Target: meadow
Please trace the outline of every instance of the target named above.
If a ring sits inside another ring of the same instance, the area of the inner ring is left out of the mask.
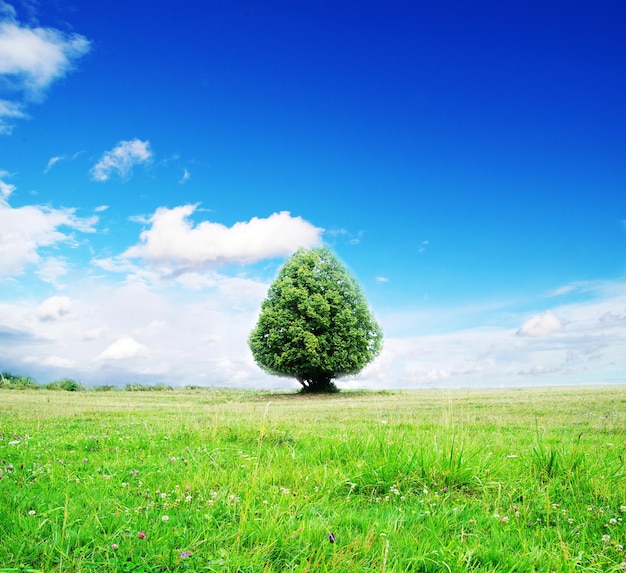
[[[569,572],[626,570],[626,463],[626,386],[539,389],[384,392],[344,392],[323,397],[212,389],[150,392],[104,391],[0,390],[0,572],[265,572]]]

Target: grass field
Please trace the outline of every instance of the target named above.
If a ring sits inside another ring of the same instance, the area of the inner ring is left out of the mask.
[[[315,397],[218,390],[160,392],[0,390],[0,571],[85,572],[396,572],[536,572],[625,571],[626,467],[626,386],[492,391],[429,391],[341,394]]]

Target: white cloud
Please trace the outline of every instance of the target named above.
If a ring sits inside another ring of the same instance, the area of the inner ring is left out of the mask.
[[[72,309],[72,304],[70,298],[63,296],[54,296],[45,300],[37,309],[37,317],[42,321],[54,321],[59,320],[69,315]]]
[[[274,213],[267,218],[253,218],[247,222],[239,222],[230,227],[208,221],[194,225],[189,219],[198,206],[186,205],[170,209],[160,207],[150,219],[151,228],[141,233],[141,242],[125,251],[122,256],[129,259],[138,258],[157,265],[167,266],[171,272],[197,269],[208,265],[227,264],[250,264],[267,258],[289,256],[299,247],[312,247],[320,244],[322,229],[315,227],[300,217],[292,217],[289,212]]]
[[[15,20],[15,10],[4,9],[4,21],[0,22],[0,74],[9,90],[15,93],[18,101],[0,100],[0,134],[9,134],[13,128],[10,120],[27,117],[24,111],[24,101],[40,101],[47,89],[54,81],[65,76],[74,66],[75,62],[90,51],[90,43],[85,37],[78,34],[68,34],[52,28],[30,27],[22,25]]]
[[[14,191],[17,188],[13,185],[7,183],[0,179],[0,207],[2,202],[5,202]],[[0,170],[0,177],[6,177],[9,173]]]
[[[56,368],[62,368],[64,369],[75,368],[77,364],[74,360],[70,360],[65,358],[53,356],[54,357],[49,357],[43,360],[42,363],[45,366]]]
[[[46,173],[55,165],[60,161],[64,160],[66,156],[56,156],[51,158],[50,158],[44,171],[44,173]]]
[[[94,210],[96,213],[103,212],[109,209],[109,206],[107,205],[100,205],[102,206],[97,206]]]
[[[6,120],[27,118],[27,116],[23,110],[23,106],[17,103],[4,100],[0,100],[0,135],[8,135],[12,132],[13,126],[11,122]]]
[[[82,232],[93,232],[97,217],[84,218],[76,217],[74,209],[56,209],[40,206],[25,206],[18,208],[13,208],[4,200],[0,198],[0,276],[21,275],[27,265],[39,263],[41,259],[38,249],[72,241],[72,234],[60,230],[65,228]]]
[[[377,283],[385,283],[389,282],[389,279],[387,277],[381,276],[377,276],[375,280],[376,280]]]
[[[104,350],[101,354],[97,356],[96,361],[122,360],[127,359],[145,356],[149,349],[144,345],[138,342],[131,337],[127,336],[113,343]]]
[[[111,150],[104,153],[102,157],[94,166],[91,171],[92,180],[103,182],[109,180],[114,173],[123,179],[127,178],[132,172],[134,166],[148,162],[152,157],[149,141],[142,141],[137,139],[126,141],[121,141]]]
[[[418,253],[422,253],[425,252],[429,244],[429,240],[424,240],[418,245],[417,249]]]
[[[98,328],[92,328],[87,330],[82,333],[83,340],[87,341],[91,341],[101,339],[104,335],[106,331],[105,328],[100,327]]]
[[[540,315],[536,315],[526,320],[517,331],[517,334],[521,336],[538,337],[545,337],[563,329],[563,324],[559,318],[554,315],[551,311],[547,311]]]
[[[185,168],[183,171],[183,175],[181,177],[179,181],[179,184],[183,184],[185,183],[191,179],[191,175],[189,171]]]
[[[19,24],[13,20],[0,22],[0,74],[11,76],[16,80],[15,88],[27,93],[29,97],[37,98],[53,81],[65,75],[73,66],[75,60],[87,53],[90,48],[90,42],[83,36],[76,34],[66,34],[58,30],[49,28],[30,28]]]
[[[42,281],[49,283],[60,289],[64,288],[58,281],[59,278],[66,275],[68,271],[67,264],[63,259],[50,257],[41,261],[36,271],[36,275],[39,276]]]

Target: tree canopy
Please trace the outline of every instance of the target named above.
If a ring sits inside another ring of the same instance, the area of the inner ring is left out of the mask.
[[[382,332],[369,308],[366,300],[356,281],[328,247],[306,250],[301,248],[283,265],[263,302],[257,324],[249,336],[249,346],[258,365],[268,373],[296,378],[305,391],[327,392],[336,390],[334,380],[342,376],[356,374],[380,353],[382,346]]]

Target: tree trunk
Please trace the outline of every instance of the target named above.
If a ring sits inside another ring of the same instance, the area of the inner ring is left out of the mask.
[[[317,378],[311,379],[298,378],[298,382],[302,385],[301,393],[335,393],[340,391],[330,377],[323,377]]]

